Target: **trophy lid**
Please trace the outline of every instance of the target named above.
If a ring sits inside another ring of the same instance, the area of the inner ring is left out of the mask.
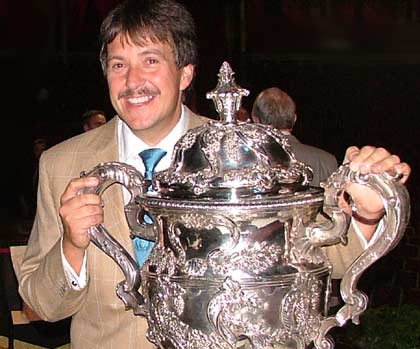
[[[309,167],[296,160],[287,139],[277,130],[269,125],[255,124],[236,120],[236,114],[240,107],[242,97],[248,95],[249,91],[238,86],[233,78],[234,73],[228,63],[224,62],[220,68],[217,87],[206,95],[208,99],[212,98],[216,109],[220,116],[220,121],[211,121],[207,124],[190,130],[179,140],[175,146],[170,167],[166,170],[156,173],[153,179],[154,186],[158,193],[168,197],[184,199],[203,198],[213,198],[230,200],[234,198],[245,198],[257,195],[270,195],[288,194],[298,191],[308,184],[312,177],[312,172]]]

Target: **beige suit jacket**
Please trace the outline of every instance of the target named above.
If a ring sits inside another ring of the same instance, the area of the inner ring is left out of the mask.
[[[334,171],[338,168],[338,164],[336,159],[334,155],[322,149],[309,145],[301,143],[294,135],[285,135],[289,142],[291,146],[292,150],[295,155],[296,159],[308,165],[312,168],[313,172],[313,177],[309,185],[316,186],[320,186],[320,182],[325,181],[331,174]]]
[[[63,233],[63,227],[59,216],[60,198],[70,180],[80,176],[81,171],[88,171],[101,162],[118,161],[117,119],[115,118],[103,126],[65,141],[44,152],[40,161],[40,171],[39,190],[36,217],[21,269],[19,284],[22,297],[44,320],[55,321],[72,316],[71,337],[72,348],[79,349],[141,349],[154,347],[145,338],[146,322],[142,317],[134,315],[132,311],[125,311],[122,301],[115,295],[116,284],[124,279],[123,273],[111,258],[91,243],[87,252],[88,286],[79,291],[73,289],[66,278],[61,259],[61,237]],[[120,185],[114,185],[103,194],[105,226],[127,251],[133,254],[127,223],[124,216],[122,191]],[[338,271],[346,267],[353,258],[353,252],[361,250],[356,240],[354,247],[343,253],[341,246],[331,249],[331,254]],[[193,114],[189,110],[188,115],[189,128],[195,127],[209,120]]]
[[[81,349],[109,348],[140,349],[154,347],[145,338],[146,322],[142,317],[134,315],[132,311],[125,311],[123,303],[116,295],[115,290],[117,283],[124,279],[123,273],[111,258],[91,243],[87,250],[88,286],[80,291],[74,290],[66,278],[61,259],[61,237],[63,233],[63,227],[59,216],[60,198],[70,180],[79,177],[81,172],[92,170],[99,162],[118,161],[117,117],[103,126],[65,141],[44,152],[40,162],[40,173],[37,212],[27,249],[20,271],[20,292],[23,298],[44,320],[55,321],[72,316],[71,337],[72,348]],[[124,216],[122,191],[120,185],[114,185],[103,194],[105,226],[127,251],[133,254],[127,223]],[[208,119],[194,114],[187,110],[188,129],[207,123]]]

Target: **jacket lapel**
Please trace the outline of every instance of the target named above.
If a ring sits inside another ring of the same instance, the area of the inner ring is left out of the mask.
[[[107,189],[104,195],[104,200],[106,200],[104,208],[105,212],[104,214],[105,226],[109,230],[111,235],[127,249],[132,254],[132,244],[129,235],[129,231],[124,212],[124,203],[122,185],[116,184]],[[114,161],[119,161],[118,132],[118,117],[116,116],[106,124],[101,127],[103,132],[92,141],[92,147],[95,151],[95,159],[98,163],[96,164]]]

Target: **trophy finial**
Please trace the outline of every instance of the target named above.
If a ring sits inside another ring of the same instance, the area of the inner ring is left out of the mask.
[[[239,109],[241,104],[241,98],[249,95],[249,91],[237,85],[233,76],[235,74],[231,68],[228,62],[224,61],[220,69],[218,75],[218,83],[215,89],[207,93],[206,97],[213,100],[216,110],[220,116],[220,120],[224,123],[232,123],[236,122],[236,113]]]

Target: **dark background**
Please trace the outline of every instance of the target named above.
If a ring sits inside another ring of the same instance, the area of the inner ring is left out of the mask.
[[[420,175],[420,140],[418,108],[420,101],[420,0],[181,0],[191,11],[196,20],[199,37],[200,59],[191,104],[200,114],[217,117],[212,104],[204,95],[216,86],[218,71],[223,61],[228,61],[236,73],[236,83],[250,91],[250,95],[242,100],[249,111],[257,94],[266,87],[279,86],[296,100],[298,116],[295,132],[300,141],[329,150],[341,161],[348,146],[370,144],[387,148],[412,166],[413,171],[407,185],[411,198],[411,219],[402,240],[395,249],[369,269],[361,281],[361,287],[369,296],[369,307],[381,305],[420,304]],[[83,112],[90,109],[104,109],[109,119],[115,113],[109,101],[106,83],[99,65],[98,29],[105,15],[120,0],[0,0],[0,23],[1,145],[0,238],[19,239],[19,232],[27,233],[30,226],[23,218],[17,198],[31,176],[31,156],[33,139],[40,137],[48,138],[51,146],[82,131],[80,119]],[[381,337],[393,336],[399,328],[403,337],[410,335],[406,330],[413,319],[405,315],[400,323],[381,319],[373,322],[373,332]],[[347,332],[338,329],[335,338],[342,344],[339,335]],[[364,329],[370,322],[362,320]]]
[[[297,102],[298,120],[295,131],[301,141],[321,147],[333,153],[341,161],[347,146],[371,144],[384,147],[398,154],[414,168],[408,185],[412,198],[413,213],[418,211],[419,155],[418,108],[420,97],[420,2],[416,0],[379,0],[375,1],[313,0],[183,0],[196,20],[200,43],[200,63],[192,101],[195,109],[202,114],[215,117],[215,112],[211,102],[205,99],[205,94],[216,86],[218,70],[225,59],[232,65],[238,85],[250,90],[250,95],[242,101],[249,111],[259,90],[275,85],[288,92]],[[21,186],[19,172],[30,155],[34,138],[47,137],[52,145],[81,132],[80,117],[87,109],[104,109],[109,119],[113,114],[98,59],[99,48],[97,38],[100,21],[119,0],[33,0],[22,2],[10,0],[0,0],[0,50],[3,127],[2,194],[1,207],[3,216],[9,218],[19,214],[16,194]]]

